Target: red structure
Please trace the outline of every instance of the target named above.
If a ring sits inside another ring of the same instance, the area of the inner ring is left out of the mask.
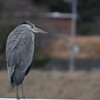
[[[61,13],[55,12],[53,13],[48,13],[44,15],[44,19],[45,23],[44,28],[46,26],[47,28],[47,26],[51,28],[51,30],[52,28],[54,32],[64,34],[71,34],[71,27],[72,15],[68,13]]]

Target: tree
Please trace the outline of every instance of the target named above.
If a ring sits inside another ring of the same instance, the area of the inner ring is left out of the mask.
[[[78,5],[77,9],[78,7],[77,11],[78,9],[78,14],[80,17],[80,23],[78,23],[78,33],[84,34],[87,35],[85,34],[90,34],[89,32],[91,29],[91,25],[92,27],[91,21],[92,23],[95,17],[93,16],[100,16],[100,0],[78,0]],[[69,3],[65,3],[64,0],[32,0],[35,4],[40,5],[46,5],[50,10],[51,11],[66,12],[70,12],[71,10],[71,5]]]
[[[70,4],[64,2],[64,0],[32,0],[35,4],[39,5],[43,5],[47,6],[50,10],[50,11],[54,11],[65,12],[69,12],[70,10]]]
[[[79,15],[81,15],[83,17],[87,16],[88,17],[89,16],[100,15],[100,0],[78,0],[78,11]],[[66,12],[70,11],[70,4],[65,3],[64,0],[32,0],[35,4],[40,5],[44,5],[48,6],[48,7],[51,11],[55,11]]]

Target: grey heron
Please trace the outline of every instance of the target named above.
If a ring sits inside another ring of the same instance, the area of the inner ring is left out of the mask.
[[[8,75],[10,83],[10,84],[12,87],[16,87],[16,97],[19,98],[18,90],[18,86],[21,85],[22,95],[24,97],[23,87],[22,84],[25,77],[29,72],[30,70],[30,64],[31,64],[34,52],[34,42],[35,34],[33,33],[48,33],[40,29],[35,27],[35,25],[28,21],[26,21],[24,22],[20,25],[15,28],[9,35],[7,39],[6,46],[6,57],[7,67]]]

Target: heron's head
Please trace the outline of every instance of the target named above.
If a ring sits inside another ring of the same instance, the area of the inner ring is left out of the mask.
[[[48,33],[43,30],[36,27],[35,26],[35,25],[28,21],[24,21],[26,22],[21,23],[27,25],[28,28],[34,33],[41,33],[46,34]]]

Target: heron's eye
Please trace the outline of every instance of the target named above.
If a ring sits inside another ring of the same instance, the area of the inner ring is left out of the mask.
[[[36,26],[33,24],[32,23],[31,28],[34,28]]]
[[[32,24],[31,26],[32,30],[34,28]]]

